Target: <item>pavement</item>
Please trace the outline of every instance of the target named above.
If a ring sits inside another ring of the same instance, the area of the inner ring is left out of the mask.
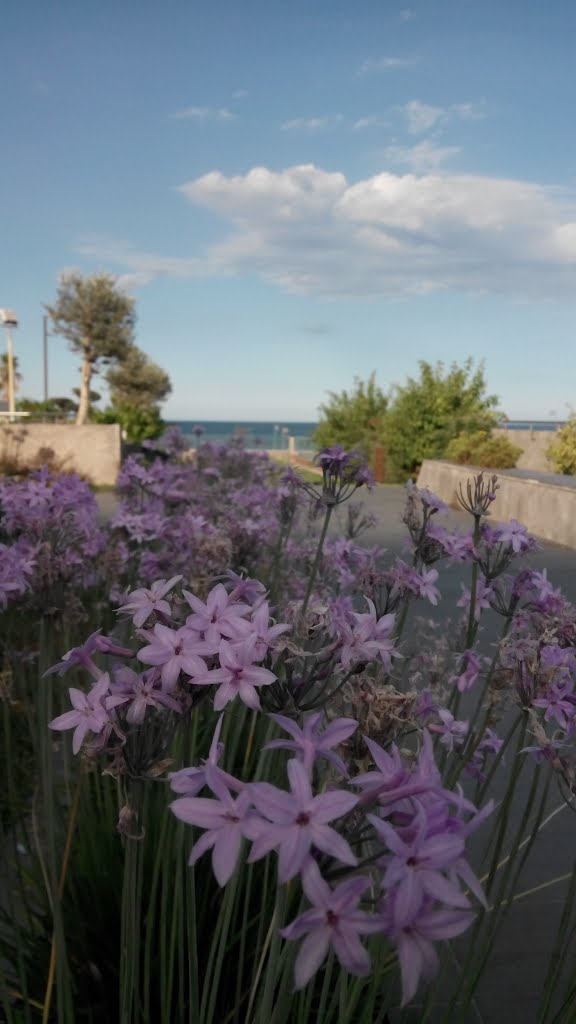
[[[488,971],[479,987],[474,1007],[470,1010],[466,1024],[539,1024],[537,1009],[550,954],[555,941],[568,885],[567,881],[540,891],[515,903],[508,913],[493,952]],[[556,787],[552,785],[546,813],[562,808],[542,830],[520,879],[518,891],[528,890],[571,871],[576,853],[576,821],[573,811],[567,809]],[[402,555],[406,537],[406,529],[401,522],[404,504],[404,488],[394,486],[377,486],[372,494],[361,495],[366,509],[378,517],[378,525],[363,536],[363,543],[383,545],[391,557]],[[546,542],[541,542],[540,550],[532,554],[525,563],[536,569],[547,568],[549,581],[555,586],[560,586],[567,597],[576,604],[576,551]],[[440,570],[442,600],[435,611],[430,605],[430,616],[441,622],[453,617],[462,582],[469,586],[469,568],[457,566]],[[530,779],[521,778],[510,817],[511,826],[520,819],[527,799]],[[470,518],[466,513],[450,510],[447,517],[438,521],[457,529],[470,530]],[[417,1008],[399,1017],[391,1017],[391,1023],[420,1024],[420,1012]],[[494,613],[488,613],[483,621],[486,627],[485,645],[494,637],[498,621]],[[493,795],[498,800],[510,767],[509,757]],[[430,1019],[430,1024],[440,1021],[446,1024],[440,1004]],[[555,1024],[576,1024],[575,1015]],[[576,950],[572,950],[571,965],[576,959]]]
[[[550,953],[554,945],[568,883],[561,883],[537,892],[515,903],[510,910],[495,947],[487,974],[479,987],[474,1007],[470,1011],[465,1024],[540,1024],[537,1008]],[[576,851],[576,821],[572,812],[566,808],[558,791],[553,786],[548,811],[560,809],[542,831],[521,877],[520,888],[523,892],[571,871]],[[378,525],[363,535],[362,543],[384,546],[391,558],[403,553],[407,532],[401,521],[404,503],[403,487],[380,485],[372,493],[364,492],[357,500],[363,500],[366,510],[378,516]],[[569,599],[576,603],[576,551],[549,543],[542,543],[539,551],[530,556],[529,563],[535,569],[547,568],[550,581],[561,588]],[[442,622],[453,616],[462,583],[468,583],[469,568],[451,567],[440,572],[443,598],[436,610],[428,605],[425,614]],[[521,779],[510,815],[511,824],[520,819],[525,803],[529,784]],[[109,518],[114,509],[114,495],[106,493],[97,494],[104,521]],[[415,1007],[401,1017],[393,1016],[390,1024],[419,1024],[422,1012]],[[448,514],[447,525],[468,529],[471,522],[466,514],[451,510]],[[497,620],[493,613],[487,613],[485,642],[489,641]],[[442,1014],[442,1006],[438,1005],[428,1022],[450,1024]],[[497,798],[510,766],[510,757],[501,774],[495,794]],[[576,1024],[576,1015],[555,1022],[555,1024]],[[336,532],[342,527],[336,520],[330,530]],[[571,965],[576,961],[576,954],[573,950]]]

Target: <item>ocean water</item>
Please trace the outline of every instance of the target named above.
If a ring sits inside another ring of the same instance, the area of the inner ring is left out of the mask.
[[[179,427],[192,447],[205,441],[220,443],[226,443],[238,438],[242,438],[247,449],[280,450],[288,448],[288,439],[291,435],[296,441],[296,450],[309,452],[315,450],[312,435],[318,424],[314,422],[301,422],[217,421],[168,421],[168,425]],[[532,429],[539,431],[556,430],[562,423],[547,421],[509,421],[501,424],[509,430]],[[193,432],[195,427],[202,427],[202,434],[197,437]]]
[[[297,450],[310,450],[314,448],[312,434],[318,424],[313,422],[282,422],[206,421],[198,420],[196,421],[169,421],[167,425],[179,427],[192,446],[206,441],[226,443],[234,439],[242,438],[247,449],[288,449],[288,437],[295,437]],[[194,427],[202,428],[202,434],[197,437],[194,433]]]

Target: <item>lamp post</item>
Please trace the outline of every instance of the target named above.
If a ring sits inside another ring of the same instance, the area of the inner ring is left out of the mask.
[[[12,335],[12,330],[18,326],[18,321],[14,310],[0,309],[0,324],[6,328],[7,336],[8,376],[8,409],[10,418],[13,418],[15,411],[15,391],[14,368],[14,361]]]
[[[44,396],[44,402],[48,402],[48,338],[49,334],[48,327],[48,315],[43,315],[43,374]]]

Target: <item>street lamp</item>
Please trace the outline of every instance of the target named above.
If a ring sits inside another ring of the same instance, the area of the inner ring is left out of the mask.
[[[17,316],[13,310],[4,309],[0,309],[0,324],[6,328],[7,336],[8,376],[8,409],[10,417],[13,417],[15,413],[15,393],[14,370],[14,361],[12,335],[12,329],[17,328],[18,324]]]
[[[43,315],[43,375],[44,397],[44,402],[48,402],[48,338],[50,333],[48,329],[48,315]]]

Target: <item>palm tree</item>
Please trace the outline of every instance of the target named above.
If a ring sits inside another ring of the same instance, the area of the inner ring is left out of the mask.
[[[7,353],[0,354],[0,393],[7,401],[9,398],[9,376],[8,357]],[[18,357],[14,355],[13,362],[14,389],[16,393],[22,380],[22,375],[18,370]]]

